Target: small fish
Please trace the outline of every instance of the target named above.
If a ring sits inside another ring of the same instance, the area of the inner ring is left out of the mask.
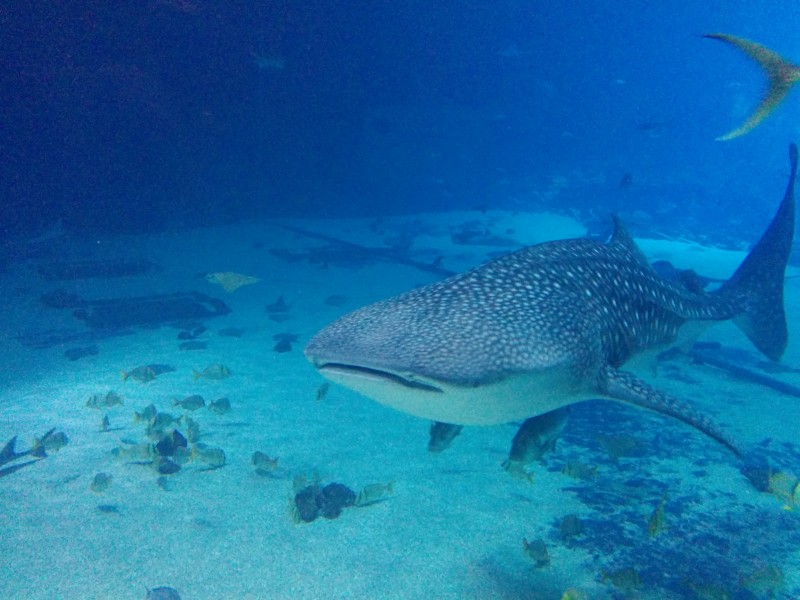
[[[666,494],[664,494],[656,507],[651,514],[648,523],[648,536],[652,538],[658,536],[662,531],[664,527],[665,517],[665,510]]]
[[[140,422],[150,423],[155,417],[157,413],[156,407],[152,404],[149,404],[141,413],[134,411],[134,423],[137,424]]]
[[[110,427],[110,421],[108,415],[106,415],[108,414],[104,415],[100,425],[102,433],[103,432],[108,432]]]
[[[208,465],[213,468],[218,468],[224,466],[226,462],[226,456],[224,452],[221,448],[210,447],[200,443],[193,445],[191,455],[192,460],[198,460]]]
[[[508,459],[502,465],[508,470],[512,470],[513,463],[517,463],[521,466],[527,465],[534,461],[541,461],[544,455],[555,448],[556,441],[564,429],[569,418],[570,410],[568,406],[526,419],[514,437]]]
[[[107,394],[94,394],[90,396],[86,403],[87,407],[96,409],[109,408],[118,405],[124,405],[124,401],[122,397],[117,394],[113,391],[109,391]]]
[[[324,303],[329,306],[336,307],[342,306],[349,300],[348,296],[339,294],[332,294],[325,298]]]
[[[90,490],[96,493],[101,493],[105,491],[111,484],[113,479],[112,475],[102,472],[96,474],[93,479],[92,483],[90,485]]]
[[[609,583],[624,592],[629,593],[640,588],[642,584],[641,579],[637,571],[632,566],[614,571],[602,571],[600,578],[601,583]]]
[[[574,479],[585,480],[595,479],[597,477],[598,467],[589,465],[575,461],[570,461],[563,466],[561,473]]]
[[[219,335],[229,337],[240,338],[244,334],[246,330],[242,328],[225,328],[218,331]]]
[[[185,421],[186,425],[186,438],[189,443],[195,443],[199,440],[200,436],[200,426],[198,422],[192,419],[187,417]]]
[[[205,350],[207,347],[207,342],[203,341],[191,340],[193,341],[186,341],[179,344],[179,350],[184,351],[194,351]]]
[[[184,410],[193,411],[197,410],[206,406],[204,398],[200,395],[195,394],[187,397],[181,400],[173,400],[173,407],[182,407]]]
[[[173,588],[165,586],[161,586],[153,589],[147,589],[147,594],[145,600],[181,600],[180,596],[177,590]]]
[[[561,597],[561,600],[590,600],[590,597],[587,592],[577,588],[569,588],[564,591]]]
[[[131,379],[138,381],[142,383],[146,383],[155,380],[157,375],[154,369],[150,365],[136,367],[129,371],[121,371],[122,379],[124,381]]]
[[[153,420],[147,427],[146,434],[150,439],[159,440],[171,429],[180,424],[181,417],[175,417],[168,413],[157,413]]]
[[[325,382],[319,386],[316,392],[316,396],[315,398],[317,402],[324,400],[328,393],[330,388],[329,382]]]
[[[265,476],[269,476],[277,469],[279,460],[278,458],[272,458],[263,452],[257,451],[252,455],[251,462],[255,468],[256,475]]]
[[[112,455],[122,460],[128,460],[132,461],[143,460],[151,460],[156,454],[153,444],[147,443],[142,443],[138,444],[132,444],[124,446],[115,447],[111,452]]]
[[[152,462],[152,467],[161,475],[171,475],[180,471],[182,467],[168,457],[162,456],[156,456]]]
[[[183,465],[187,463],[191,460],[191,452],[186,446],[180,446],[175,448],[174,452],[172,456],[172,460],[179,465]]]
[[[594,437],[596,441],[608,454],[611,459],[616,462],[621,458],[634,456],[641,451],[642,445],[639,439],[633,436],[622,434],[607,435],[601,434]]]
[[[257,283],[261,281],[259,278],[232,272],[216,272],[205,275],[205,280],[211,283],[220,285],[225,291],[231,293],[243,286]]]
[[[505,460],[501,466],[508,474],[515,478],[530,484],[534,483],[535,479],[535,473],[527,469],[524,463],[517,461]]]
[[[208,405],[209,410],[219,415],[223,415],[227,413],[231,410],[231,403],[227,397],[223,397],[216,400],[212,402]]]
[[[177,339],[182,340],[193,340],[195,339],[207,331],[206,327],[202,325],[198,325],[198,326],[179,332]]]
[[[393,494],[393,481],[386,484],[369,484],[363,487],[356,497],[355,505],[361,507],[383,501]]]
[[[202,378],[210,380],[221,380],[230,377],[232,373],[227,366],[220,364],[215,364],[207,367],[200,372],[193,370],[194,381]]]
[[[120,508],[116,505],[110,504],[101,504],[97,506],[99,512],[107,514],[121,514]]]
[[[559,530],[561,537],[565,540],[569,540],[572,538],[582,535],[584,532],[584,525],[582,520],[575,514],[567,514],[561,521],[559,525]]]
[[[523,538],[523,553],[533,561],[535,568],[542,568],[548,566],[550,563],[550,557],[546,545],[543,540],[539,539],[533,540],[529,542],[526,538]]]
[[[439,453],[450,447],[455,438],[461,433],[463,426],[435,421],[431,425],[429,435],[428,451],[434,453]]]
[[[174,479],[164,476],[159,476],[156,481],[158,487],[165,491],[173,491],[175,482]]]
[[[791,473],[780,471],[775,472],[770,472],[768,476],[767,486],[767,490],[770,494],[783,501],[785,510],[792,510],[794,506],[800,498],[800,479]]]
[[[277,353],[284,353],[292,351],[292,346],[290,342],[284,339],[279,341],[274,344],[273,350]]]
[[[286,313],[290,311],[291,307],[285,301],[283,295],[280,295],[276,301],[267,305],[266,308],[267,312],[275,314],[276,313]]]
[[[56,431],[52,430],[40,438],[34,438],[34,439],[30,453],[34,456],[42,456],[46,455],[46,452],[56,452],[69,443],[69,439],[63,431],[54,432]]]
[[[296,334],[287,332],[284,332],[273,335],[273,339],[277,341],[285,341],[291,343],[297,342],[300,337]]]
[[[277,323],[282,323],[291,319],[292,317],[290,313],[269,313],[269,319]]]
[[[632,174],[628,172],[623,175],[619,183],[619,189],[627,189],[631,187],[633,180]]]
[[[188,444],[186,439],[176,428],[169,433],[163,436],[155,445],[155,449],[158,455],[163,456],[173,456],[178,448],[182,447],[186,448]]]
[[[79,347],[67,349],[63,354],[71,361],[76,361],[82,358],[89,356],[96,355],[99,353],[99,348],[95,345],[85,347]]]
[[[768,564],[747,575],[744,575],[739,578],[739,584],[759,597],[763,597],[774,598],[776,590],[784,586],[785,578],[780,568],[774,565]]]

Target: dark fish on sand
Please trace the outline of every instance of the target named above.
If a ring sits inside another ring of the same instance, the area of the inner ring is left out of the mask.
[[[191,455],[192,460],[196,460],[208,465],[212,468],[218,468],[224,466],[226,462],[226,457],[225,452],[221,448],[211,447],[201,443],[199,443],[192,446]]]
[[[267,305],[266,308],[267,312],[275,314],[276,313],[285,313],[289,312],[291,308],[289,304],[286,303],[283,296],[281,294],[276,301]]]
[[[567,406],[526,420],[519,429],[514,437],[508,459],[503,463],[503,467],[512,471],[519,467],[541,460],[545,454],[555,448],[556,441],[564,429],[569,418],[569,407]]]
[[[790,146],[791,173],[784,198],[770,226],[731,278],[714,292],[694,293],[682,286],[659,277],[619,221],[608,244],[585,238],[543,243],[505,255],[468,272],[359,309],[333,322],[313,337],[305,350],[307,357],[324,376],[398,410],[431,420],[463,425],[494,424],[523,420],[593,398],[614,400],[655,411],[687,423],[739,454],[738,448],[707,416],[687,403],[660,391],[622,367],[633,357],[687,342],[700,328],[731,319],[767,358],[779,360],[788,342],[783,296],[784,274],[794,235],[795,208],[793,191],[797,165],[797,147]]]
[[[180,407],[191,412],[206,406],[204,398],[200,395],[195,394],[184,398],[180,400],[173,400],[173,407]]]
[[[154,404],[150,404],[141,412],[134,411],[134,423],[137,424],[140,422],[149,423],[156,417],[157,410]]]
[[[151,364],[137,367],[129,371],[122,371],[122,377],[123,381],[127,381],[129,378],[144,383],[152,381],[157,377],[165,373],[174,372],[175,370],[174,366],[163,364]]]
[[[329,306],[335,307],[339,307],[344,305],[348,300],[348,296],[340,294],[332,294],[325,298],[324,303]]]
[[[463,426],[439,422],[433,422],[430,428],[428,450],[433,453],[439,453],[450,447],[454,439],[461,433]]]
[[[278,467],[279,459],[277,458],[273,458],[262,452],[257,451],[252,455],[251,462],[255,469],[256,474],[267,477],[271,475]]]
[[[210,380],[221,380],[227,378],[232,374],[229,368],[224,365],[219,364],[215,364],[207,367],[202,371],[193,370],[193,376],[195,380],[202,378]]]
[[[113,391],[110,391],[105,394],[94,394],[90,396],[86,403],[87,407],[96,409],[109,408],[118,405],[124,405],[124,401],[122,397]]]
[[[246,330],[242,328],[225,328],[218,331],[219,335],[229,337],[240,338],[244,334]]]
[[[146,383],[155,380],[156,376],[155,370],[148,366],[140,366],[128,371],[122,371],[121,373],[123,382],[131,379],[144,383]]]
[[[101,493],[110,487],[113,479],[112,475],[102,472],[95,475],[90,486],[91,491],[97,493]]]
[[[208,405],[209,410],[219,415],[223,415],[227,413],[231,410],[231,403],[227,397],[223,397],[216,400],[212,402]]]

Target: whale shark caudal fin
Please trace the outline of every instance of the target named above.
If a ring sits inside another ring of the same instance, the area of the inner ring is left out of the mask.
[[[753,114],[739,127],[716,139],[720,141],[727,141],[746,134],[760,124],[783,100],[795,83],[800,82],[800,67],[786,60],[774,51],[754,42],[728,34],[716,33],[703,35],[703,37],[723,41],[739,49],[759,64],[766,73],[768,80],[768,86],[763,98]]]
[[[772,360],[778,360],[785,350],[788,338],[784,302],[784,273],[791,249],[795,224],[794,186],[797,168],[798,153],[796,145],[790,144],[789,151],[791,172],[784,198],[770,225],[731,278],[723,284],[718,293],[733,298],[740,298],[744,305],[744,312],[732,320],[759,350]]]

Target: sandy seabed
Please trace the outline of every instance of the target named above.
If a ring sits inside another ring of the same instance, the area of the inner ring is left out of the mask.
[[[53,426],[67,434],[70,443],[41,461],[0,478],[0,598],[144,598],[147,587],[172,586],[184,600],[234,598],[557,598],[572,587],[578,598],[759,598],[800,596],[800,517],[776,496],[757,491],[741,473],[736,459],[692,429],[659,416],[608,402],[594,401],[575,406],[564,436],[542,464],[531,465],[532,482],[514,478],[502,469],[516,426],[468,428],[441,455],[427,452],[429,422],[393,411],[335,385],[318,401],[322,379],[301,354],[304,344],[318,329],[350,309],[438,279],[435,275],[391,261],[341,257],[328,263],[287,262],[269,252],[274,247],[300,252],[327,245],[267,222],[153,235],[84,240],[62,236],[30,243],[0,280],[6,310],[0,328],[0,440],[18,436],[18,452]],[[761,448],[800,474],[800,400],[678,358],[657,373],[640,372],[661,389],[691,400],[744,445]],[[297,221],[290,224],[369,246],[380,247],[388,237],[413,231],[413,257],[423,264],[441,255],[446,268],[460,272],[509,247],[453,244],[449,235],[469,221],[523,244],[583,235],[579,223],[552,214],[448,213],[374,221]],[[233,312],[206,321],[205,350],[180,350],[177,327],[137,328],[132,334],[33,349],[27,342],[50,330],[89,331],[67,311],[42,306],[40,295],[60,288],[88,299],[131,297],[193,290],[224,300]],[[182,414],[172,401],[194,393],[209,401],[228,396],[233,410],[221,416],[203,408],[190,415],[200,424],[201,442],[224,449],[228,464],[217,470],[189,461],[163,490],[152,467],[115,458],[112,448],[145,441],[144,428],[131,417],[152,402],[160,411]],[[291,517],[294,479],[317,473],[324,483],[340,482],[357,491],[367,484],[392,482],[393,493],[380,503],[345,509],[338,519],[297,524]],[[745,254],[667,240],[640,240],[645,255],[718,278],[729,275]],[[37,268],[53,261],[149,259],[159,270],[121,278],[47,281]],[[798,313],[798,279],[786,279],[791,342],[784,363],[800,365],[795,317]],[[229,294],[202,278],[204,273],[234,271],[262,279]],[[723,323],[704,336],[759,359],[734,327]],[[121,380],[120,371],[157,362],[176,368],[148,383]],[[550,555],[550,564],[539,569],[522,550],[522,539],[543,539]],[[256,474],[249,460],[256,449],[279,458],[279,466],[268,478]],[[114,390],[125,402],[99,411],[85,406],[89,396]],[[192,372],[214,364],[226,364],[233,376],[219,381],[193,378]],[[275,323],[265,309],[281,295],[290,306],[290,320]],[[273,335],[285,332],[299,336],[291,352],[275,353]],[[648,519],[664,497],[664,529],[650,536]],[[99,352],[72,362],[63,355],[66,349],[95,344]],[[572,513],[583,522],[583,533],[563,534],[559,523]],[[112,475],[111,486],[98,494],[89,486],[100,471]],[[243,328],[241,338],[219,335],[220,329]],[[790,372],[775,375],[800,386],[800,376]],[[330,295],[347,296],[339,307],[324,303]],[[590,476],[574,477],[578,465],[589,468]],[[109,416],[109,432],[100,428],[103,415]]]

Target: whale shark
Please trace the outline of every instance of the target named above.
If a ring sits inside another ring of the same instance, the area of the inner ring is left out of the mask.
[[[727,141],[741,136],[749,132],[760,124],[783,100],[792,88],[800,79],[800,67],[783,58],[777,53],[753,41],[728,34],[718,33],[704,34],[703,37],[722,41],[738,49],[757,63],[763,70],[767,77],[767,88],[762,99],[750,117],[740,126],[722,136],[718,137],[716,141]]]
[[[713,323],[732,320],[767,358],[778,361],[788,342],[783,297],[784,275],[793,240],[795,215],[794,188],[798,150],[793,143],[789,149],[791,172],[784,197],[768,228],[729,280],[710,292],[659,277],[618,219],[608,242],[579,238],[540,243],[492,260],[474,269],[358,309],[339,318],[311,337],[304,353],[322,376],[397,410],[434,421],[458,425],[491,425],[530,419],[588,399],[608,399],[641,407],[684,421],[740,455],[739,447],[703,413],[677,397],[662,392],[623,367],[631,359],[690,342]]]

